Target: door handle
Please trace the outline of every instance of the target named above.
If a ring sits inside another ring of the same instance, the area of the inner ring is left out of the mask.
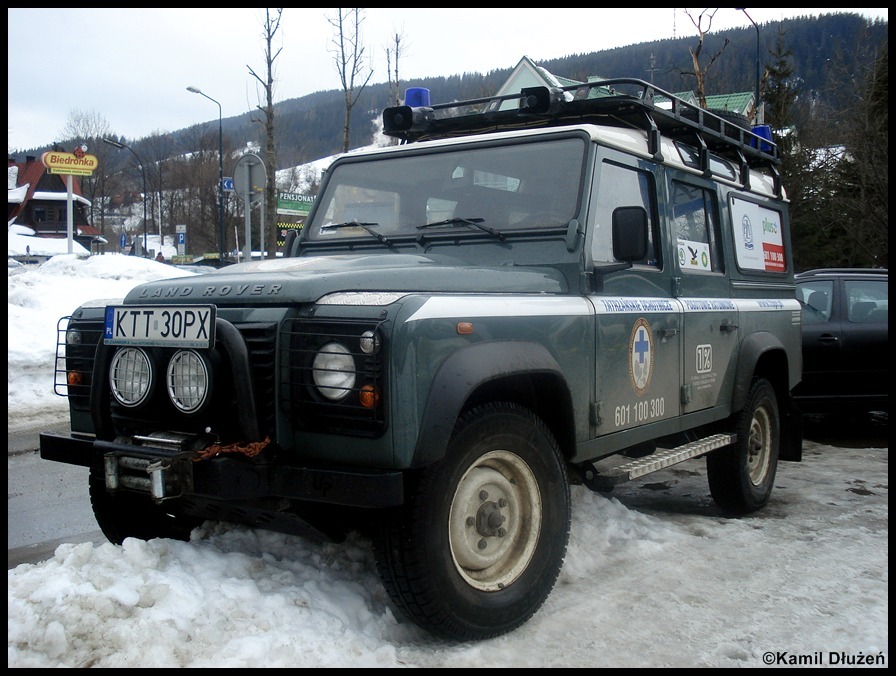
[[[736,331],[739,327],[738,325],[726,319],[720,326],[720,331],[725,332],[729,332]]]
[[[678,328],[667,328],[659,331],[660,337],[663,338],[670,338],[678,334]]]

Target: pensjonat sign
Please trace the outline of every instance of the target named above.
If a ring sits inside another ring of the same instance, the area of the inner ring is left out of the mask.
[[[316,196],[297,193],[283,192],[279,192],[277,200],[277,214],[288,215],[306,216],[310,211]]]

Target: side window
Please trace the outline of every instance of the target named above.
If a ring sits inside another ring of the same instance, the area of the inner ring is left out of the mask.
[[[772,204],[765,206],[732,194],[729,197],[729,210],[734,240],[734,253],[738,268],[745,271],[784,274],[787,270],[788,262],[785,249],[784,228],[784,214]]]
[[[796,291],[798,300],[802,307],[802,323],[807,324],[815,324],[824,323],[830,321],[833,293],[833,282],[820,280],[799,284]]]
[[[677,255],[681,269],[685,271],[724,271],[720,246],[719,217],[714,194],[706,189],[674,181],[672,185],[672,196],[671,205],[673,229],[676,239]]]
[[[888,285],[886,281],[866,280],[847,280],[844,285],[847,298],[847,313],[848,321],[856,323],[888,322]]]
[[[642,206],[646,209],[648,216],[648,231],[647,254],[641,261],[637,261],[635,265],[659,268],[663,267],[659,248],[656,244],[655,197],[654,182],[652,176],[645,172],[605,162],[599,171],[592,249],[592,259],[596,262],[611,262],[615,260],[612,251],[612,213],[618,207]]]

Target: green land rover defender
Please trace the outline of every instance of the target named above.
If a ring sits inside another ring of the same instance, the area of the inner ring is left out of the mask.
[[[710,492],[721,512],[740,516],[761,508],[770,498],[779,460],[800,460],[803,439],[790,392],[801,378],[801,308],[795,297],[787,202],[772,136],[730,114],[698,108],[641,80],[613,79],[561,88],[532,87],[512,95],[433,105],[416,89],[415,104],[385,109],[382,126],[396,145],[343,154],[330,165],[306,224],[277,258],[241,263],[204,275],[143,283],[118,302],[86,304],[59,322],[56,390],[69,398],[71,435],[41,434],[42,458],[89,467],[90,503],[108,540],[187,537],[207,519],[337,541],[353,530],[369,535],[383,583],[400,616],[441,637],[460,641],[495,637],[525,623],[550,595],[565,557],[571,521],[571,483],[607,493],[615,485],[692,458],[705,457]]]

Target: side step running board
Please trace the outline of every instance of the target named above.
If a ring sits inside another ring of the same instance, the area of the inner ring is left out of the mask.
[[[658,450],[650,455],[632,460],[604,471],[599,471],[594,465],[592,470],[585,471],[583,478],[585,485],[592,490],[599,492],[609,492],[615,486],[699,456],[711,451],[734,443],[737,438],[735,434],[717,434],[673,448]]]

